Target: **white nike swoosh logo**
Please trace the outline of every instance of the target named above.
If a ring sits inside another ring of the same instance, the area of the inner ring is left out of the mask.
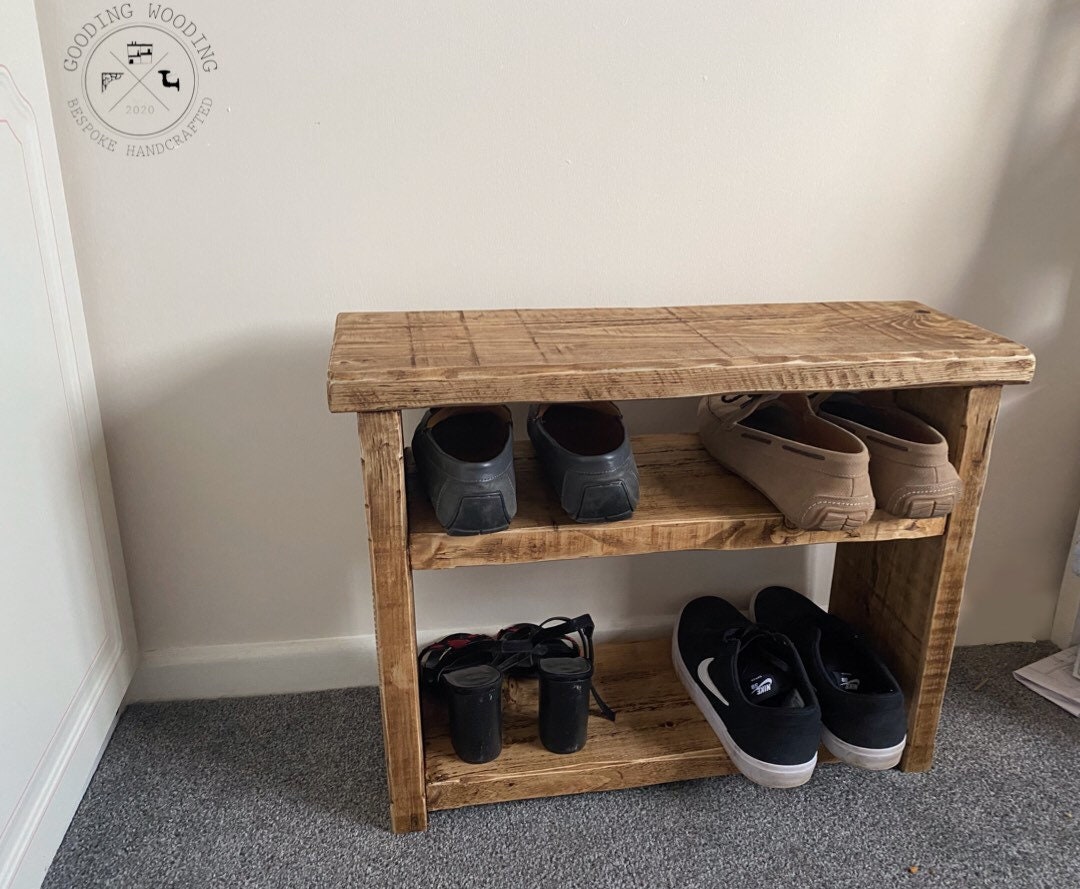
[[[697,675],[700,682],[717,698],[726,706],[730,706],[729,703],[716,686],[708,672],[708,668],[714,660],[714,658],[707,658],[700,662],[697,671]]]

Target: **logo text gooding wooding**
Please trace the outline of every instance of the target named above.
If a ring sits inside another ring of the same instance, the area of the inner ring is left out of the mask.
[[[79,92],[65,101],[71,118],[91,142],[107,152],[142,158],[165,155],[194,140],[215,103],[205,89],[219,69],[219,58],[211,40],[199,24],[179,8],[159,2],[141,3],[121,3],[106,7],[83,22],[74,32],[60,62]]]
[[[114,25],[132,19],[135,7],[130,3],[122,3],[107,8],[96,14],[75,33],[66,51],[62,66],[69,71],[76,71],[87,47],[95,37]],[[191,42],[192,47],[198,55],[202,70],[208,72],[217,70],[218,63],[208,37],[201,32],[197,24],[172,8],[159,3],[148,3],[146,18],[170,25]]]

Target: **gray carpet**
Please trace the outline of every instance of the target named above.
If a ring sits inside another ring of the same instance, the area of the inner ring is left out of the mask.
[[[941,727],[936,767],[929,774],[864,773],[839,765],[821,767],[809,784],[794,791],[767,791],[736,777],[433,813],[427,834],[395,836],[388,832],[376,692],[366,689],[282,697],[133,706],[125,712],[44,884],[49,889],[64,887],[498,887],[695,887],[1080,886],[1080,721],[1021,687],[1009,672],[1054,650],[1044,645],[1011,644],[958,650]]]

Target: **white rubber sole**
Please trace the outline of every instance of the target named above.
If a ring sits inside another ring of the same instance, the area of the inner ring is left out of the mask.
[[[832,733],[822,724],[822,742],[826,748],[841,761],[856,767],[873,771],[887,770],[896,766],[899,762],[906,744],[906,737],[897,745],[886,748],[869,748],[857,746],[844,741]],[[765,588],[756,591],[752,596],[749,607],[750,619],[757,623],[756,610],[756,601],[758,596]]]
[[[826,748],[841,761],[858,768],[873,771],[880,771],[894,768],[899,762],[906,744],[906,737],[897,745],[886,748],[866,748],[851,744],[837,737],[823,725],[822,730],[822,742]]]
[[[737,769],[747,778],[757,784],[772,788],[790,788],[800,786],[810,780],[817,762],[817,753],[806,763],[791,765],[773,764],[758,759],[743,751],[733,740],[706,695],[690,675],[678,650],[678,621],[672,635],[672,662],[677,675],[690,697],[714,732]]]

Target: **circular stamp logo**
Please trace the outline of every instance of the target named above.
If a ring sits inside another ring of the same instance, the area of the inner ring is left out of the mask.
[[[173,35],[158,26],[132,25],[113,30],[93,46],[85,65],[83,84],[88,110],[104,124],[119,134],[137,138],[155,136],[168,131],[185,119],[197,94],[198,80],[197,68],[188,49]]]
[[[203,81],[219,68],[211,42],[195,22],[181,12],[160,3],[149,3],[137,10],[134,4],[126,3],[104,9],[87,22],[75,33],[62,61],[65,70],[78,74],[79,96],[66,102],[72,118],[89,139],[106,151],[133,157],[150,157],[174,151],[192,138],[208,117],[214,104],[203,88]]]

